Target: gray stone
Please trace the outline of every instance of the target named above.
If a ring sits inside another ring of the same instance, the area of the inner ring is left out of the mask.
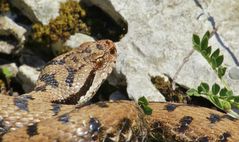
[[[12,76],[12,77],[16,77],[16,76],[18,72],[18,68],[16,64],[17,63],[8,63],[10,64],[5,64],[0,66],[0,69],[5,68],[6,68],[11,72]]]
[[[67,0],[56,0],[52,1],[44,0],[11,0],[10,2],[16,7],[26,16],[32,21],[35,22],[40,22],[45,25],[46,25],[49,23],[50,19],[54,19],[59,15],[58,10],[59,12],[60,2],[64,2]]]
[[[123,94],[119,91],[116,91],[111,94],[110,95],[109,100],[128,100],[128,98]]]
[[[75,48],[79,47],[82,43],[90,41],[95,41],[94,38],[91,37],[87,35],[81,33],[77,33],[75,34],[70,36],[70,38],[65,42],[64,42],[60,40],[59,40],[56,42],[52,44],[52,50],[55,55],[59,55],[57,54],[61,53],[63,47],[64,48],[66,46],[70,48]]]
[[[65,46],[72,47],[70,48],[75,48],[79,47],[82,43],[91,41],[95,41],[94,38],[91,37],[87,35],[81,33],[77,33],[75,34],[70,36],[70,38],[65,42]]]
[[[0,53],[9,54],[11,54],[15,47],[13,45],[6,43],[8,42],[0,41]]]
[[[233,0],[202,1],[174,0],[167,1],[159,0],[137,0],[133,1],[123,0],[107,0],[103,1],[99,4],[98,0],[89,0],[94,4],[98,4],[98,6],[107,11],[106,7],[109,3],[113,5],[114,9],[110,11],[115,11],[121,14],[128,23],[128,33],[117,43],[116,43],[118,51],[117,67],[116,68],[118,73],[125,75],[128,87],[127,90],[130,97],[136,100],[141,96],[145,96],[151,101],[165,101],[162,95],[160,95],[150,81],[150,76],[161,74],[161,73],[166,74],[175,79],[176,82],[185,86],[192,87],[196,87],[203,81],[212,84],[219,81],[213,71],[204,58],[195,51],[190,57],[189,54],[192,50],[192,34],[194,33],[202,35],[208,30],[217,32],[211,37],[209,44],[213,46],[213,50],[219,47],[225,57],[225,65],[229,68],[232,66],[239,66],[239,47],[238,49],[239,44],[238,40],[239,34],[238,12],[237,14],[239,3]],[[228,80],[229,84],[233,84],[232,88],[237,96],[239,93],[239,81],[234,79],[233,83],[228,79],[228,72],[224,78]],[[182,69],[179,71],[179,67],[183,64]],[[178,70],[178,76],[174,77]]]
[[[23,45],[25,41],[25,36],[24,34],[26,33],[26,29],[25,29],[21,26],[17,24],[9,18],[5,16],[0,16],[0,35],[5,36],[12,35],[18,40],[19,44],[19,45]]]
[[[239,80],[239,67],[233,67],[229,69],[228,73],[229,77],[233,80]]]
[[[37,71],[35,68],[25,65],[23,65],[19,67],[19,71],[17,75],[18,80],[21,82],[23,88],[26,93],[32,91],[35,85],[36,81],[37,80],[40,73],[41,72]]]
[[[51,1],[47,0],[11,0],[10,2],[16,7],[21,10],[22,13],[28,17],[31,21],[35,22],[39,22],[43,24],[43,25],[47,25],[51,19],[55,19],[59,14],[58,11],[59,13],[60,4],[65,2],[68,0],[55,0]],[[79,0],[74,0],[77,1],[79,2]]]

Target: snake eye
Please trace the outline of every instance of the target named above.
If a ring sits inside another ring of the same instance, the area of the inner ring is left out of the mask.
[[[86,48],[84,51],[87,53],[91,53],[91,49],[90,48]]]
[[[102,50],[103,50],[103,46],[99,44],[96,45],[97,49]]]

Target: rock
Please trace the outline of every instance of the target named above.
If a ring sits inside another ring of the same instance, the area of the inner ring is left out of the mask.
[[[19,45],[23,45],[25,40],[25,38],[24,34],[26,33],[26,29],[25,29],[21,26],[20,26],[13,21],[9,18],[5,16],[0,16],[0,35],[5,36],[13,35],[18,41],[19,43]]]
[[[0,69],[7,68],[10,72],[12,75],[10,76],[15,77],[16,77],[16,76],[18,72],[18,68],[16,64],[17,63],[8,63],[10,64],[5,64],[0,66]]]
[[[75,48],[79,47],[82,43],[90,41],[95,41],[94,38],[93,38],[89,36],[81,33],[77,33],[71,36],[70,37],[65,43],[65,46],[72,47],[70,48]]]
[[[128,33],[122,38],[120,42],[116,43],[118,51],[117,67],[116,68],[118,73],[125,75],[128,86],[127,90],[130,97],[136,100],[141,96],[145,96],[151,101],[165,101],[162,95],[160,95],[152,84],[150,78],[150,76],[161,74],[167,74],[169,77],[174,78],[175,74],[183,63],[185,58],[188,56],[192,49],[192,34],[194,33],[202,35],[208,30],[212,31],[214,30],[217,32],[211,37],[209,45],[212,45],[213,49],[220,48],[225,58],[225,65],[229,68],[232,66],[239,66],[239,47],[239,42],[237,38],[239,37],[239,31],[238,14],[234,12],[237,11],[239,4],[232,0],[204,1],[172,0],[168,1],[142,0],[131,1],[125,0],[108,0],[102,1],[90,0],[92,4],[96,4],[105,11],[109,11],[118,12],[128,23]],[[202,81],[211,84],[217,81],[216,75],[203,57],[195,51],[184,64],[175,79],[176,82],[185,86],[192,87],[197,87]],[[230,84],[234,84],[232,87],[236,95],[239,94],[239,81],[237,80],[232,81],[227,79]],[[113,5],[111,10],[106,9],[108,5]],[[227,73],[225,78],[229,78]]]
[[[235,80],[239,80],[239,67],[233,67],[229,69],[228,74],[230,78],[230,79]]]
[[[228,73],[226,77],[227,80],[229,80],[228,83],[228,85],[232,87],[233,88],[238,88],[239,76],[239,67],[237,66],[233,66],[229,68],[227,73]],[[237,91],[236,93],[233,94],[238,95]]]
[[[9,54],[11,54],[15,47],[13,45],[6,43],[8,42],[0,41],[0,53]]]
[[[124,94],[119,91],[116,91],[114,92],[110,95],[109,100],[114,100],[112,101],[119,100],[128,100],[128,99]]]
[[[25,65],[23,65],[19,67],[19,71],[17,75],[17,77],[21,83],[23,88],[26,93],[32,91],[35,85],[36,81],[37,80],[40,73],[40,72],[35,69],[35,68]]]
[[[117,24],[123,28],[126,27],[127,21],[123,18],[125,17],[122,17],[120,13],[115,10],[113,5],[112,5],[111,1],[107,0],[103,1],[95,0],[81,0],[81,2],[86,4],[89,5],[94,5],[100,8],[112,18]],[[115,2],[117,3],[117,2],[116,0]],[[118,3],[119,2],[121,1],[118,1]]]
[[[91,37],[87,35],[81,33],[77,33],[75,34],[70,36],[70,38],[65,42],[64,42],[60,40],[59,40],[56,42],[52,44],[52,52],[56,55],[58,55],[62,53],[63,52],[65,51],[63,50],[70,50],[66,48],[75,48],[79,47],[82,43],[90,41],[95,41],[94,38]],[[64,49],[65,48],[67,49]]]
[[[55,19],[59,14],[58,12],[60,7],[60,3],[63,3],[67,1],[68,0],[56,0],[52,1],[46,0],[11,0],[10,2],[16,7],[21,10],[22,13],[26,16],[32,21],[35,22],[39,22],[43,24],[43,25],[47,25],[51,19]],[[80,0],[76,0],[74,1],[78,1]]]

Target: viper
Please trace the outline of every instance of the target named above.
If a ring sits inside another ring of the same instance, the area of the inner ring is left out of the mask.
[[[94,42],[87,42],[83,44],[78,48],[57,57],[50,61],[42,70],[33,91],[29,93],[18,96],[12,96],[0,95],[0,141],[7,142],[47,141],[68,142],[118,141],[122,142],[127,141],[184,141],[213,142],[217,141],[224,142],[229,141],[234,142],[239,141],[239,121],[232,118],[221,112],[208,108],[184,104],[167,102],[163,103],[150,102],[149,105],[153,111],[151,115],[145,115],[139,106],[133,101],[122,100],[105,102],[100,102],[93,104],[86,104],[96,93],[96,92],[112,71],[115,65],[117,53],[116,48],[113,42],[109,40],[101,40]]]

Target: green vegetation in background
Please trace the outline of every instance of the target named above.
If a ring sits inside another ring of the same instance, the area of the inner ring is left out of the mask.
[[[59,11],[59,15],[56,19],[49,21],[51,22],[47,25],[43,25],[38,23],[33,25],[32,30],[33,28],[33,40],[37,41],[38,42],[42,42],[46,44],[53,43],[59,40],[65,41],[73,34],[79,32],[87,34],[89,34],[89,30],[87,26],[82,20],[86,15],[84,8],[83,10],[82,8],[78,2],[71,0],[70,0],[65,3],[62,3]]]
[[[234,96],[233,93],[232,89],[228,86],[226,81],[223,78],[227,68],[222,64],[224,59],[224,56],[220,54],[220,50],[218,49],[214,50],[213,52],[211,46],[208,46],[208,42],[210,37],[210,33],[208,30],[201,39],[200,39],[199,35],[193,34],[192,40],[193,44],[193,48],[203,56],[207,61],[208,62],[220,81],[223,85],[223,87],[222,87],[216,83],[214,83],[211,88],[207,83],[203,82],[196,88],[198,89],[189,89],[186,93],[190,96],[196,96],[205,98],[215,105],[218,108],[224,111],[229,115],[235,118],[239,118],[238,114],[232,110],[234,108],[239,109],[239,96]]]

